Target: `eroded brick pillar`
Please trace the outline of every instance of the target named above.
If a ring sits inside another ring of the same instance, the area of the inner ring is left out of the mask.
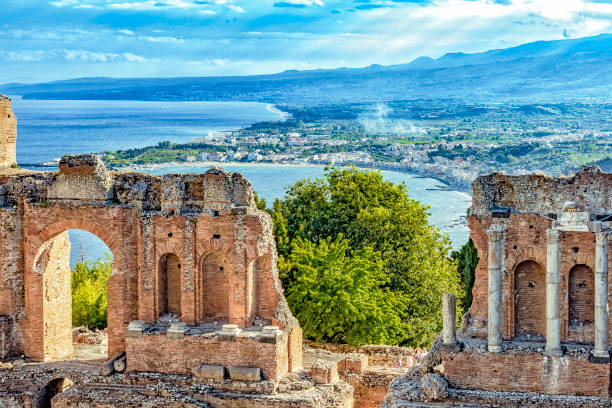
[[[608,245],[608,232],[601,232],[596,234],[595,269],[595,297],[594,301],[595,323],[595,348],[593,353],[595,357],[605,358],[609,358],[608,345]]]
[[[546,281],[546,353],[550,355],[561,355],[560,334],[560,273],[559,269],[560,255],[560,243],[561,231],[557,229],[547,229],[547,258]]]
[[[488,352],[498,353],[502,351],[502,278],[501,274],[503,254],[503,249],[504,227],[495,227],[487,230],[488,238]]]

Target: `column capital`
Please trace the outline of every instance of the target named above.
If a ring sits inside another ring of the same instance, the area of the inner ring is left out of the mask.
[[[597,232],[596,234],[595,232],[596,240],[596,245],[601,246],[608,246],[609,232]]]
[[[487,230],[487,234],[489,239],[489,242],[498,242],[502,240],[504,236],[505,231],[505,227],[496,226]]]
[[[552,228],[546,230],[547,240],[548,243],[559,243],[560,241],[562,231],[558,229],[552,229]]]

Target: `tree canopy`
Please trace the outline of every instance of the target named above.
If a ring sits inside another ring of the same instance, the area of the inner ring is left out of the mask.
[[[371,342],[419,346],[428,345],[441,328],[441,297],[444,292],[461,293],[456,265],[450,258],[450,240],[429,223],[428,207],[409,197],[406,186],[385,181],[379,171],[362,171],[351,168],[327,168],[324,179],[302,180],[289,187],[283,200],[276,200],[271,211],[279,255],[279,270],[288,295],[289,305],[303,327],[308,337],[357,345]],[[349,321],[341,317],[346,311],[330,313],[329,303],[345,308],[359,316],[382,315],[390,323],[383,326],[357,319]],[[367,289],[364,293],[348,291],[345,281],[332,278],[341,271],[348,281],[355,281],[355,276],[362,276],[357,281]],[[330,294],[354,293],[355,301],[331,300]],[[307,296],[298,294],[296,290],[306,290],[304,281],[310,281],[316,277],[316,285],[311,285]],[[381,303],[380,293],[385,293],[386,303]],[[314,322],[307,321],[318,314],[320,318]],[[316,262],[314,253],[325,258]],[[356,329],[361,324],[364,330]]]
[[[88,261],[77,263],[72,271],[71,278],[72,300],[72,321],[73,326],[86,326],[90,329],[104,329],[107,325],[107,285],[111,272],[111,266],[112,262],[108,253],[105,260],[99,259],[95,262]]]

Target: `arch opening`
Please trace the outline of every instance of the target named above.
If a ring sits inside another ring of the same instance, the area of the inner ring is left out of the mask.
[[[106,359],[108,355],[108,339],[106,330],[108,323],[108,283],[112,270],[112,256],[110,250],[103,241],[89,231],[72,229],[60,233],[45,241],[38,250],[34,262],[34,282],[40,282],[34,286],[39,287],[42,296],[37,299],[33,291],[31,301],[35,309],[42,309],[42,336],[38,337],[42,343],[42,350],[37,352],[43,361],[82,360],[91,360]],[[98,252],[105,250],[104,258],[90,259],[92,253]]]
[[[179,257],[172,253],[166,253],[160,257],[158,268],[158,317],[169,314],[181,316],[181,266]]]
[[[541,337],[545,336],[546,326],[546,281],[544,268],[538,263],[534,261],[529,260],[520,263],[515,269],[514,280],[514,305],[515,319],[514,324],[515,336],[527,335]]]
[[[57,395],[64,392],[74,384],[69,378],[61,377],[52,380],[45,385],[39,392],[37,396],[37,403],[35,406],[39,408],[52,408],[52,399]]]

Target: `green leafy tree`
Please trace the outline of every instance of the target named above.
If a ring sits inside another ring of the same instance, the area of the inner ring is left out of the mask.
[[[274,207],[270,210],[275,224],[275,233],[279,255],[279,268],[284,285],[289,291],[295,282],[294,269],[290,268],[294,241],[299,240],[317,243],[329,238],[335,240],[341,233],[353,251],[369,248],[381,255],[384,273],[389,277],[384,286],[401,301],[404,307],[403,319],[405,323],[402,333],[392,340],[392,344],[401,344],[417,346],[428,345],[441,328],[441,297],[444,292],[460,294],[461,290],[455,262],[450,260],[450,240],[429,223],[428,207],[409,197],[406,186],[384,181],[380,172],[332,168],[326,170],[325,179],[302,180],[289,187],[284,200],[275,202]]]
[[[317,341],[351,344],[357,346],[364,344],[379,344],[395,342],[402,331],[403,305],[394,293],[384,286],[390,281],[383,269],[383,263],[379,254],[368,247],[357,250],[351,250],[348,241],[340,234],[333,241],[329,238],[322,240],[317,244],[298,238],[293,243],[288,265],[291,270],[292,283],[287,290],[287,299],[294,313],[301,323],[306,336]]]
[[[95,262],[88,261],[77,263],[72,271],[71,279],[72,299],[72,314],[73,326],[86,326],[91,329],[104,329],[107,325],[107,285],[111,272],[111,267],[112,261],[107,253],[105,260],[99,259]]]
[[[472,303],[473,298],[472,291],[475,280],[475,271],[479,261],[477,250],[471,238],[461,247],[460,251],[453,251],[453,258],[457,260],[458,266],[458,271],[462,280],[462,286],[464,290],[464,295],[462,301],[464,311],[465,310],[469,309]]]

